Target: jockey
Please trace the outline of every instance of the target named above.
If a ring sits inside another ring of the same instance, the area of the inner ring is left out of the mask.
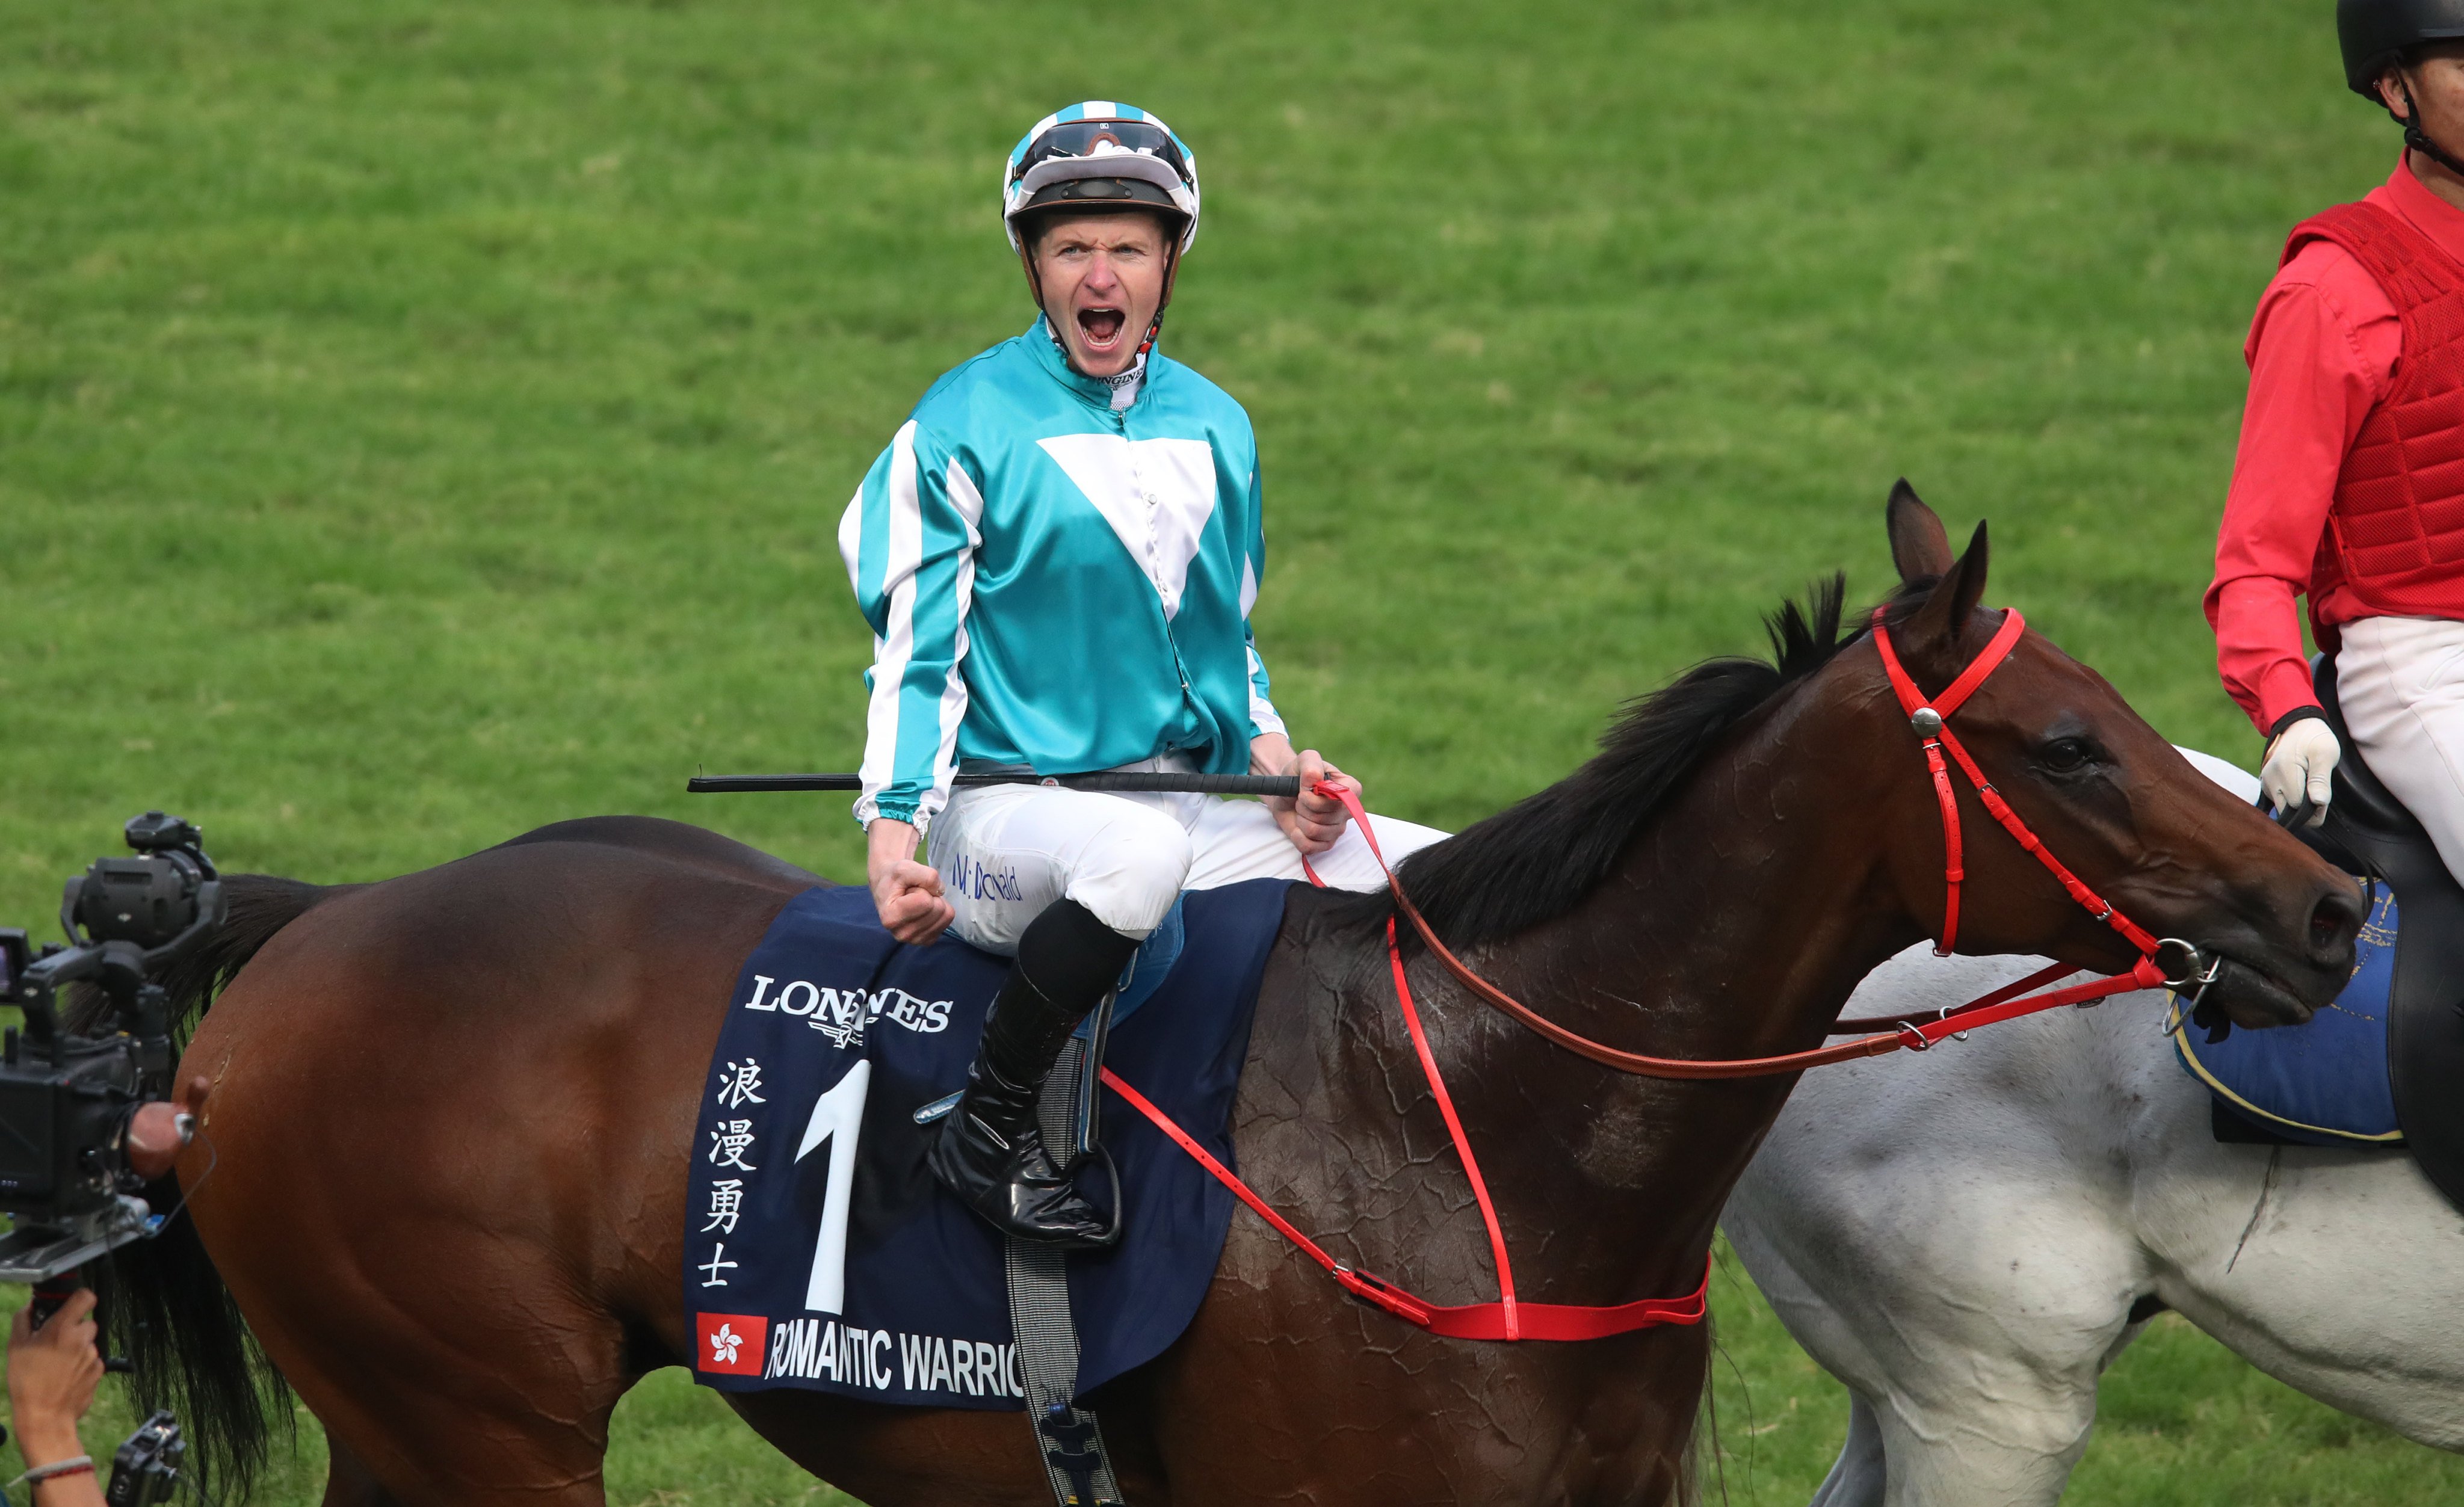
[[[2295,228],[2244,345],[2252,379],[2206,606],[2226,688],[2268,739],[2261,784],[2284,821],[2321,821],[2340,751],[2311,687],[2294,599],[2303,593],[2318,646],[2335,656],[2341,710],[2369,770],[2428,827],[2451,871],[2464,870],[2464,0],[2341,0],[2337,16],[2347,83],[2404,126],[2405,149],[2392,175],[2359,203],[2330,209]]]
[[[1018,961],[991,1009],[965,1092],[929,1153],[935,1176],[1009,1236],[1065,1247],[1101,1243],[1107,1225],[1043,1147],[1036,1117],[1037,1089],[1074,1028],[1118,982],[1141,942],[1164,921],[1180,891],[1261,877],[1302,878],[1304,855],[1330,885],[1368,889],[1383,877],[1340,803],[1311,790],[1322,778],[1356,794],[1358,783],[1288,740],[1247,623],[1265,566],[1256,447],[1247,414],[1226,393],[1155,348],[1179,263],[1198,231],[1201,199],[1193,154],[1160,120],[1128,105],[1097,101],[1070,106],[1036,124],[1010,154],[1001,182],[1003,221],[1040,315],[1032,326],[957,367],[931,387],[864,481],[841,522],[840,548],[861,608],[877,636],[858,819],[868,833],[869,885],[883,924],[904,944],[927,945],[943,931]],[[951,789],[957,771],[1066,774],[1107,770],[1298,775],[1303,795],[1263,804],[1184,795],[1123,796],[1022,783]],[[1441,834],[1378,818],[1377,838],[1392,860]],[[915,858],[929,833],[931,866]]]

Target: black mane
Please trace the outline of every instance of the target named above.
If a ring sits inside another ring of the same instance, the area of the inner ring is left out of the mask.
[[[1699,664],[1665,688],[1635,702],[1601,740],[1601,752],[1566,778],[1405,860],[1397,871],[1403,887],[1448,946],[1461,949],[1505,938],[1571,911],[1607,877],[1632,840],[1727,732],[1830,662],[1849,641],[1839,637],[1845,577],[1837,575],[1814,586],[1810,612],[1792,600],[1765,619],[1773,658],[1722,657]],[[1890,604],[1894,621],[1922,601],[1934,580],[1925,578],[1904,583]],[[1381,920],[1392,903],[1382,892],[1369,902]]]

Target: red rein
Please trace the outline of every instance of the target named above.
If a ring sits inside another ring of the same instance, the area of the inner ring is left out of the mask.
[[[1945,824],[1947,898],[1944,928],[1935,951],[1947,955],[1955,941],[1964,847],[1959,809],[1950,781],[1951,765],[1974,788],[1990,816],[2056,877],[2073,900],[2111,926],[2143,955],[2131,972],[2029,997],[2016,996],[2076,970],[2050,969],[1929,1019],[1839,1022],[1854,1027],[1887,1025],[1890,1029],[1837,1045],[1772,1057],[1714,1060],[1661,1058],[1611,1048],[1551,1022],[1477,974],[1449,950],[1387,870],[1397,907],[1412,924],[1435,958],[1479,998],[1560,1046],[1623,1073],[1666,1079],[1707,1080],[1768,1076],[1909,1049],[1923,1051],[1946,1037],[1973,1027],[2167,982],[2152,959],[2158,941],[2114,909],[2052,855],[1993,787],[1946,723],[2006,658],[2025,632],[2024,620],[2012,608],[1991,642],[1941,696],[1929,705],[1899,660],[1879,610],[1872,629],[1886,675],[1920,735]],[[1341,799],[1366,835],[1369,827],[1354,797],[1330,787],[1326,791]]]
[[[1611,1048],[1551,1022],[1474,972],[1444,946],[1385,863],[1365,811],[1350,791],[1321,783],[1317,793],[1340,799],[1385,871],[1397,908],[1412,925],[1434,957],[1477,997],[1563,1048],[1623,1073],[1664,1079],[1702,1080],[1759,1077],[1930,1046],[1944,1037],[1974,1027],[2168,982],[2153,960],[2159,942],[2105,902],[2051,854],[1995,789],[1947,726],[1947,720],[2000,666],[2026,631],[2021,614],[2011,608],[1991,643],[1939,697],[1928,702],[1902,665],[1879,609],[1871,628],[1887,678],[1920,737],[1945,827],[1946,905],[1937,954],[1948,955],[1956,938],[1964,872],[1961,820],[1950,771],[1956,767],[1994,820],[2054,875],[2073,900],[2111,927],[2143,954],[2130,972],[2035,995],[2029,992],[2075,971],[2057,964],[1931,1018],[1877,1017],[1837,1021],[1845,1028],[1890,1027],[1838,1045],[1765,1058],[1708,1060],[1660,1058]],[[1398,1009],[1467,1176],[1488,1235],[1502,1297],[1494,1303],[1434,1305],[1366,1273],[1344,1266],[1283,1217],[1151,1102],[1106,1068],[1102,1080],[1354,1296],[1433,1333],[1452,1338],[1510,1341],[1595,1339],[1657,1325],[1698,1323],[1705,1314],[1710,1263],[1706,1254],[1704,1280],[1689,1297],[1594,1307],[1518,1302],[1503,1234],[1483,1176],[1424,1035],[1391,917],[1386,937]]]

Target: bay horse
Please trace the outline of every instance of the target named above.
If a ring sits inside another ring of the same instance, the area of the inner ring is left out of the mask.
[[[363,886],[232,879],[232,922],[179,986],[193,1000],[220,984],[178,1071],[211,1082],[203,1134],[176,1167],[191,1217],[121,1262],[105,1302],[146,1392],[167,1393],[222,1458],[244,1463],[267,1446],[263,1395],[250,1387],[244,1330],[323,1425],[333,1451],[327,1507],[599,1503],[611,1409],[634,1380],[692,1354],[682,1293],[686,1173],[707,1066],[739,966],[786,900],[820,880],[729,840],[679,823],[612,817],[561,823],[430,870]],[[1454,950],[1558,1023],[1615,1045],[1705,1059],[1811,1048],[1869,969],[1933,931],[1946,899],[1942,812],[1870,631],[1841,632],[1838,578],[1769,620],[1776,660],[1713,660],[1640,703],[1572,776],[1407,861],[1399,881]],[[1658,1328],[1585,1343],[1440,1340],[1353,1300],[1257,1219],[1240,1217],[1192,1326],[1164,1355],[1095,1394],[1129,1500],[1151,1507],[1249,1503],[1656,1503],[1690,1497],[1693,1432],[1711,1343],[1703,1326]],[[2138,923],[2237,962],[2218,1006],[2247,1027],[2303,1020],[2343,982],[2362,908],[2351,882],[2199,776],[2100,678],[2031,631],[1959,714],[1960,735],[2049,847]],[[1599,1305],[1692,1290],[1720,1209],[1794,1079],[1683,1081],[1620,1077],[1488,1012],[1414,948],[1410,975],[1471,1143],[1482,1150],[1525,1300]],[[1337,1256],[1443,1302],[1493,1295],[1486,1238],[1397,1015],[1383,950],[1391,899],[1293,888],[1265,975],[1232,1134],[1240,1167],[1258,1190]],[[1040,1502],[1047,1492],[1022,1415],[900,1408],[782,1390],[728,1397],[755,1431],[812,1473],[878,1507]],[[1937,694],[1994,635],[1984,527],[1955,558],[1940,520],[1902,483],[1886,512],[1902,585],[1884,610],[1907,670]],[[1962,946],[2126,970],[2137,955],[1982,818],[1965,789],[1969,832]]]

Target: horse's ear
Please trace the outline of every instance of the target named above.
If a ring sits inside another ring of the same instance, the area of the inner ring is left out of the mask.
[[[1942,576],[1951,568],[1953,559],[1946,530],[1939,516],[1924,503],[1904,477],[1895,483],[1886,505],[1886,525],[1895,565],[1903,582],[1920,576]]]
[[[1967,551],[1945,572],[1922,607],[1909,619],[1910,633],[1922,640],[1955,641],[1959,632],[1981,601],[1987,579],[1990,552],[1986,523],[1980,519]]]

